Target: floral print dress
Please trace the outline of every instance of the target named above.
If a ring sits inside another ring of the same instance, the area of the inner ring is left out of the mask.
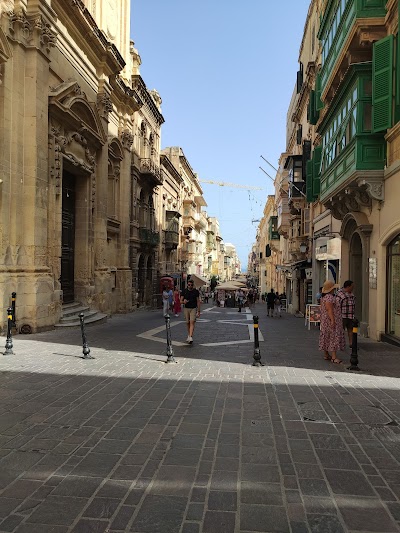
[[[320,317],[320,327],[319,350],[332,352],[331,351],[345,350],[345,339],[342,321],[340,302],[338,298],[331,294],[326,294],[321,300]],[[333,303],[334,326],[332,326],[327,310],[326,305],[329,302]]]

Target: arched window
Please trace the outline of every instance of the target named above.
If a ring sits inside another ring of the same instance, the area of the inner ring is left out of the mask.
[[[142,122],[140,128],[140,157],[145,158],[146,156],[146,152],[147,138],[146,140],[147,131],[146,126],[144,122]]]

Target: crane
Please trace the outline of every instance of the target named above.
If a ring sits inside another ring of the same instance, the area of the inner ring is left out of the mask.
[[[249,186],[219,181],[198,179],[200,180],[197,180],[201,183],[205,183],[217,185],[222,187],[223,186],[238,188],[240,188],[248,190],[265,190],[261,187]]]

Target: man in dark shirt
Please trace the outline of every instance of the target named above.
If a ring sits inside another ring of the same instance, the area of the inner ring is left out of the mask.
[[[187,289],[184,290],[181,296],[181,303],[184,304],[184,316],[187,324],[188,336],[186,340],[189,344],[193,344],[193,335],[195,326],[196,318],[200,316],[200,297],[199,292],[196,288],[195,290],[193,281],[189,280],[187,284]]]
[[[274,311],[274,307],[275,299],[276,297],[273,289],[271,289],[271,290],[267,295],[267,316],[269,316],[273,317]]]

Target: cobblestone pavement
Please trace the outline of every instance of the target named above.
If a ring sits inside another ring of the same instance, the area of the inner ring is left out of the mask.
[[[154,533],[347,532],[400,532],[400,373],[398,348],[361,339],[360,373],[347,372],[346,367],[324,361],[317,349],[318,330],[307,331],[302,320],[286,315],[282,318],[266,318],[266,308],[260,304],[255,311],[260,316],[261,352],[265,367],[251,367],[253,347],[249,339],[253,316],[227,309],[207,309],[197,325],[194,346],[183,345],[186,329],[180,318],[172,317],[172,333],[177,364],[166,365],[163,320],[159,312],[140,312],[111,318],[106,324],[86,329],[94,360],[82,360],[79,330],[58,330],[14,339],[15,355],[0,357],[0,531],[24,533],[93,533],[114,532]]]

